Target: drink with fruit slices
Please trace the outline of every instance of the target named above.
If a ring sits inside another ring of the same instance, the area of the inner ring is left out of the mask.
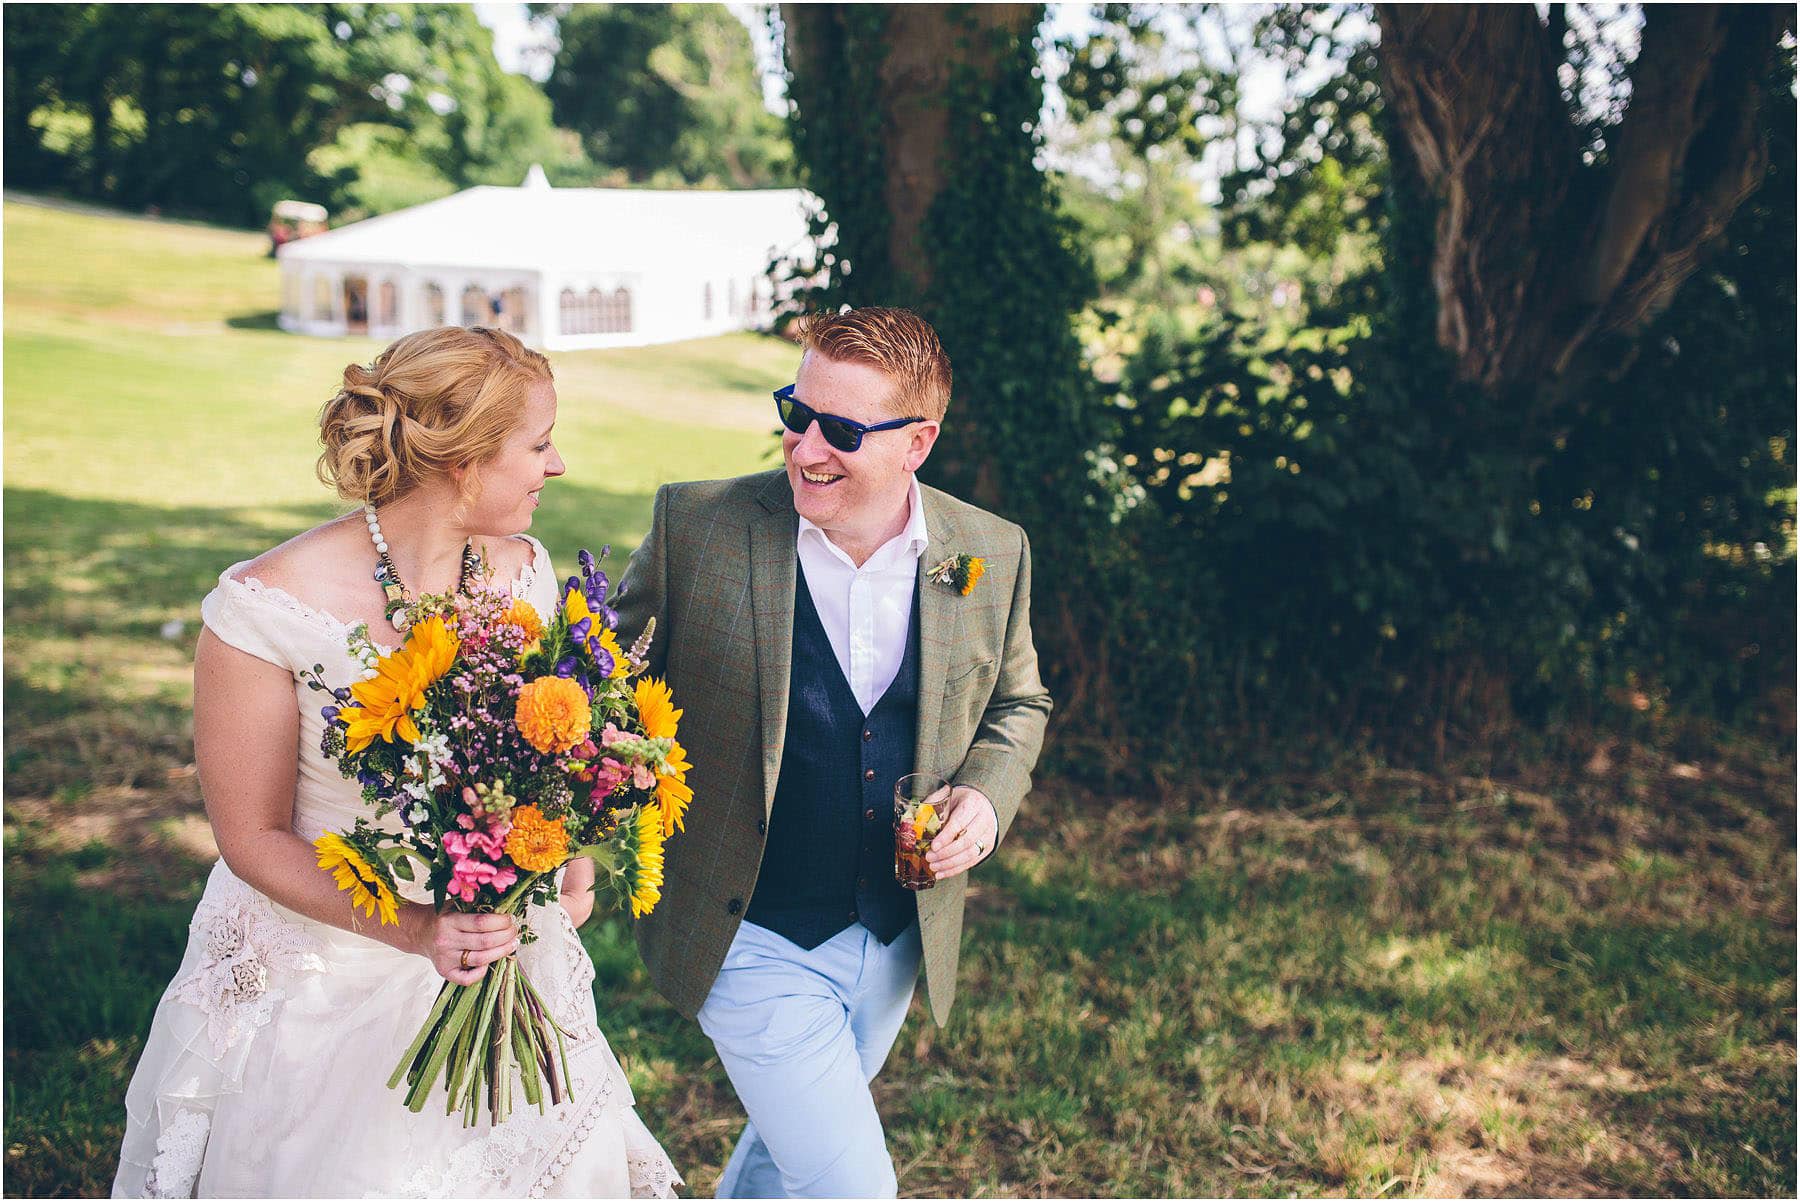
[[[895,786],[895,874],[897,882],[904,888],[915,891],[932,888],[936,877],[925,860],[933,838],[941,828],[950,789],[948,782],[932,774],[916,773],[902,777]]]

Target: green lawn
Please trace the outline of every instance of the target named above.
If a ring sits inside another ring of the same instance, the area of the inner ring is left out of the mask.
[[[1792,730],[1756,741],[1672,726],[1631,743],[1585,743],[1575,731],[1499,760],[1426,775],[1349,758],[1300,774],[1247,766],[1230,778],[1180,780],[1156,795],[1098,797],[1051,778],[1030,798],[1008,847],[973,883],[958,1012],[942,1032],[915,1006],[877,1091],[905,1195],[1794,1195],[1795,814]],[[5,1193],[104,1194],[114,1168],[126,1081],[154,1005],[176,964],[210,851],[192,764],[189,674],[199,600],[221,568],[335,511],[312,475],[312,420],[346,360],[371,356],[374,343],[298,339],[271,328],[277,277],[257,235],[5,205]],[[783,342],[744,336],[649,350],[556,356],[568,477],[547,491],[538,530],[565,564],[580,544],[631,549],[658,481],[742,472],[774,461],[766,390],[791,375],[797,354]],[[602,1019],[632,1078],[642,1112],[699,1195],[710,1195],[742,1117],[706,1040],[651,992],[620,923],[589,924]]]

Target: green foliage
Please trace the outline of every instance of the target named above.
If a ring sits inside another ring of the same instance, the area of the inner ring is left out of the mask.
[[[580,133],[592,161],[638,182],[674,182],[743,188],[787,185],[791,174],[791,154],[778,119],[764,108],[760,79],[747,30],[724,6],[715,4],[533,4],[540,18],[554,18],[560,43],[546,88],[558,122]]]
[[[1115,488],[1132,604],[1117,613],[1120,642],[1177,671],[1135,676],[1145,713],[1271,729],[1318,714],[1338,730],[1443,736],[1504,728],[1515,712],[1540,719],[1606,709],[1610,697],[1640,708],[1669,702],[1728,718],[1792,670],[1793,565],[1793,109],[1791,61],[1769,81],[1764,117],[1773,157],[1762,191],[1736,215],[1720,252],[1637,342],[1614,347],[1617,369],[1565,403],[1556,429],[1530,427],[1528,397],[1487,395],[1457,382],[1434,340],[1435,307],[1425,270],[1434,214],[1400,153],[1362,161],[1383,183],[1378,261],[1328,299],[1316,291],[1303,328],[1272,333],[1229,313],[1155,326],[1121,378]],[[1239,229],[1305,239],[1289,218],[1317,196],[1274,191],[1244,213]],[[1332,106],[1363,57],[1322,90]]]
[[[483,182],[518,183],[533,160],[563,180],[588,174],[581,151],[551,127],[548,101],[531,81],[505,73],[494,59],[491,37],[466,5],[272,5],[47,5],[14,14],[5,27],[8,186],[54,189],[137,208],[147,207],[253,225],[266,221],[273,201],[291,196],[317,200],[351,218]]]

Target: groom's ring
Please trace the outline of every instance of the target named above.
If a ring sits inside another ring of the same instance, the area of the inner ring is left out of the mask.
[[[978,857],[985,855],[986,849],[984,844],[977,840],[975,847],[976,846]]]
[[[463,949],[460,956],[460,966],[462,970],[470,970],[472,967],[469,962],[469,949]]]

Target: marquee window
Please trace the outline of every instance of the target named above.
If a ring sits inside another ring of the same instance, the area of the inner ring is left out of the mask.
[[[627,333],[632,331],[632,303],[629,291],[623,287],[618,287],[606,301],[602,317],[603,332],[614,333]]]
[[[505,290],[502,294],[499,325],[504,329],[517,335],[522,335],[526,328],[526,294],[524,288],[514,287]]]
[[[464,289],[461,296],[461,325],[467,327],[486,326],[492,324],[490,320],[491,310],[487,294],[472,284]]]
[[[396,286],[392,280],[381,282],[377,293],[376,324],[385,328],[390,328],[398,324],[398,295]]]
[[[425,324],[430,327],[445,325],[445,293],[440,285],[432,283],[426,285],[424,294],[425,300]]]
[[[622,286],[609,293],[592,287],[582,294],[566,288],[559,296],[559,311],[562,333],[567,334],[594,334],[627,333],[632,330],[632,300],[628,289]]]

